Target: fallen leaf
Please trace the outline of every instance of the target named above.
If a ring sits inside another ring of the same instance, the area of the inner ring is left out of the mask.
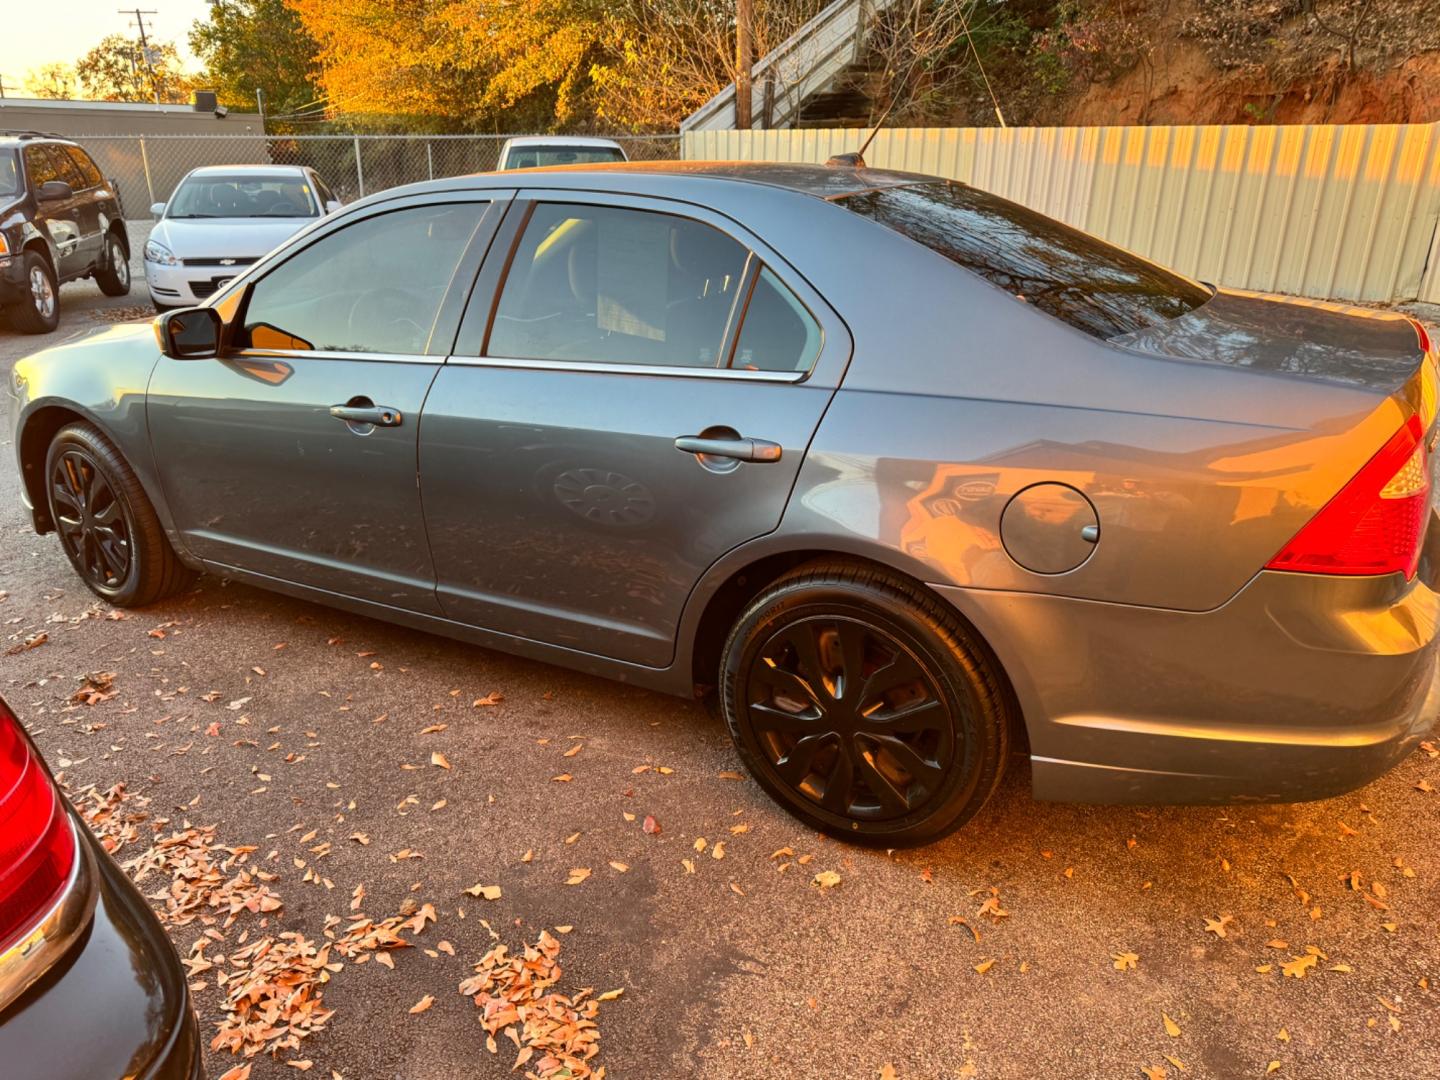
[[[986,959],[974,965],[974,970],[980,974],[984,974],[990,970],[995,964],[995,959]]]
[[[488,901],[492,901],[499,900],[502,895],[502,890],[500,885],[489,885],[477,884],[463,891],[470,895],[483,898]]]
[[[1234,920],[1233,916],[1228,915],[1222,915],[1215,919],[1205,917],[1205,931],[1215,933],[1218,937],[1223,939],[1227,937],[1227,928]]]
[[[838,886],[841,882],[841,876],[836,872],[829,870],[824,870],[816,874],[812,880],[812,884],[817,886],[823,891]]]
[[[741,773],[730,770],[725,770],[718,773],[718,778],[726,780],[743,781],[744,777]]]
[[[247,1063],[234,1067],[219,1076],[217,1080],[249,1080],[252,1067],[252,1063]]]
[[[647,815],[644,819],[642,825],[642,830],[645,834],[652,835],[658,835],[661,831],[661,826],[653,815]]]
[[[1281,964],[1282,976],[1299,979],[1304,977],[1306,972],[1314,968],[1319,960],[1315,953],[1308,953],[1289,961]]]
[[[1166,1014],[1162,1012],[1162,1019],[1165,1031],[1172,1038],[1181,1036],[1181,1030],[1176,1022]]]
[[[624,988],[618,988],[601,993],[595,1000],[602,1002],[612,1001],[621,997],[624,992]]]
[[[610,861],[609,863],[610,867],[621,873],[628,872],[629,866],[623,862],[617,861]]]
[[[427,994],[420,999],[417,1003],[407,1011],[411,1014],[418,1014],[426,1011],[433,1005],[435,998],[431,995]]]
[[[493,692],[474,700],[473,707],[490,707],[495,706],[503,701],[503,695],[497,692]]]
[[[1121,971],[1135,969],[1138,963],[1139,955],[1132,952],[1123,952],[1121,953],[1112,954],[1113,965],[1116,970]]]
[[[445,755],[439,751],[434,751],[431,755],[431,764],[448,770],[451,769],[451,765]]]
[[[566,773],[561,774],[550,778],[555,782],[571,782],[573,779],[573,775]]]
[[[585,881],[591,874],[591,870],[587,868],[572,868],[569,872],[569,876],[565,884],[572,886],[577,885]]]

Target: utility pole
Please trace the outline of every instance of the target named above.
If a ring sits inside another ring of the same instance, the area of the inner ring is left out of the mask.
[[[753,13],[752,0],[736,0],[736,68],[735,91],[736,130],[749,131],[752,126]]]
[[[258,87],[255,90],[261,133],[265,134],[265,113],[263,89]]]
[[[147,39],[144,16],[159,14],[153,10],[129,9],[117,9],[120,14],[134,15],[133,25],[137,27],[140,40],[141,56],[149,76],[153,99],[156,104],[160,104],[159,85],[151,58],[151,54]]]

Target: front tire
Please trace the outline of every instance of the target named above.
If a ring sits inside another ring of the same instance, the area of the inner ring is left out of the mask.
[[[142,607],[178,592],[192,582],[194,574],[179,561],[139,481],[121,455],[99,431],[87,423],[73,423],[61,429],[53,439],[46,456],[46,489],[51,516],[68,559],[89,589],[104,600],[119,607]]]
[[[24,296],[8,308],[9,321],[16,331],[26,334],[39,334],[53,332],[59,324],[58,282],[50,265],[37,251],[27,250],[23,252]]]
[[[101,263],[95,270],[95,279],[101,291],[107,296],[116,297],[127,295],[131,288],[131,273],[128,257],[123,246],[114,233],[106,233]]]
[[[751,603],[734,626],[722,654],[720,705],[740,757],[761,786],[794,816],[815,829],[867,846],[902,847],[929,843],[957,829],[976,814],[997,787],[1007,758],[1010,725],[1003,684],[986,650],[967,627],[935,597],[899,577],[869,566],[827,561],[800,567],[778,580]]]

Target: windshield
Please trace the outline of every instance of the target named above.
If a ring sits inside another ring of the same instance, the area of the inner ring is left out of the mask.
[[[16,194],[19,190],[17,157],[12,151],[0,150],[0,198]]]
[[[1207,287],[1093,236],[1003,198],[954,182],[941,181],[869,191],[839,200],[840,205],[914,239],[1021,300],[1097,338],[1112,339],[1182,316],[1208,301],[1213,294]]]
[[[316,203],[309,186],[302,177],[263,177],[240,175],[208,174],[186,178],[175,192],[166,210],[166,218],[246,218],[265,217],[306,218],[318,216]]]
[[[563,165],[614,162],[626,161],[625,154],[619,148],[598,146],[523,146],[511,148],[507,160],[506,169],[514,169]]]

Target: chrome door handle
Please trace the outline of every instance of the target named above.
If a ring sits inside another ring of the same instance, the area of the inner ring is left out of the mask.
[[[403,415],[399,410],[383,406],[337,405],[330,406],[329,412],[331,416],[351,424],[366,424],[385,427],[396,427],[403,423]]]
[[[748,438],[709,438],[701,436],[677,437],[674,444],[678,450],[704,457],[725,458],[743,462],[766,463],[781,461],[782,448],[779,444],[765,440]]]

